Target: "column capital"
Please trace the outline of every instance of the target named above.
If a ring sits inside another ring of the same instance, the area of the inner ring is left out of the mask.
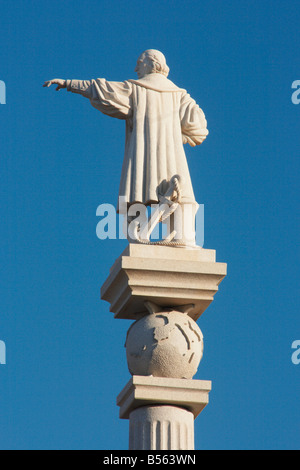
[[[192,412],[195,418],[198,416],[209,402],[209,393],[211,390],[211,381],[201,380],[194,380],[180,379],[146,376],[134,376],[129,381],[117,397],[117,404],[120,408],[120,419],[128,419],[131,412],[137,408],[144,406],[157,405],[162,405],[177,406]]]

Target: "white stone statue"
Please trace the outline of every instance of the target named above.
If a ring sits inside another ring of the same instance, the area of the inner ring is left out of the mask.
[[[169,194],[168,200],[172,201],[173,187],[170,195],[170,184],[174,182],[175,176],[180,183],[180,205],[191,204],[197,207],[183,145],[187,143],[193,146],[201,144],[208,135],[207,123],[203,112],[196,103],[184,89],[179,88],[167,78],[169,71],[164,55],[159,51],[151,49],[142,53],[138,59],[136,69],[138,80],[131,79],[123,82],[112,82],[101,78],[90,80],[71,80],[53,79],[44,83],[43,87],[49,87],[53,84],[57,85],[56,91],[63,88],[88,98],[93,106],[104,114],[126,121],[126,134],[125,151],[120,183],[119,196],[124,196],[129,206],[135,203],[141,203],[146,205],[161,202],[164,195]]]

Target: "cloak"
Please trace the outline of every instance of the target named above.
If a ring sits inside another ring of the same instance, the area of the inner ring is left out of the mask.
[[[163,75],[158,73],[151,73],[140,79],[121,82],[112,82],[101,78],[93,80],[67,80],[67,89],[74,93],[78,93],[89,99],[92,105],[106,115],[126,121],[126,134],[124,158],[121,175],[119,195],[125,197],[129,205],[137,202],[145,204],[157,203],[159,196],[164,194],[167,190],[171,179],[174,175],[181,175],[181,203],[195,203],[195,199],[183,144],[188,143],[192,146],[200,145],[208,135],[207,124],[204,113],[186,91],[178,87]]]

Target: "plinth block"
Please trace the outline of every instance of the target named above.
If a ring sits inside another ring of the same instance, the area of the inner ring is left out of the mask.
[[[148,312],[145,306],[145,301],[150,301],[164,308],[174,308],[189,304],[194,306],[188,310],[188,315],[196,321],[211,303],[220,283],[227,274],[227,264],[215,262],[215,250],[197,249],[189,249],[155,245],[149,245],[129,244],[110,270],[110,274],[101,289],[101,298],[110,303],[110,310],[116,318],[136,320]]]
[[[137,408],[152,405],[162,405],[177,406],[192,412],[195,418],[198,416],[209,402],[209,393],[211,390],[211,382],[202,380],[194,380],[167,378],[147,376],[133,376],[118,396],[117,399],[117,404],[120,408],[120,419],[128,419],[131,412]]]

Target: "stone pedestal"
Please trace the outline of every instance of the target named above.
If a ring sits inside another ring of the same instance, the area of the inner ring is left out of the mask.
[[[203,335],[196,322],[213,300],[220,283],[226,275],[227,264],[216,262],[215,251],[198,248],[191,249],[154,245],[129,244],[111,268],[109,276],[101,288],[101,298],[110,303],[110,310],[116,318],[134,320],[127,334],[126,344],[127,364],[132,377],[117,398],[121,419],[130,419],[130,450],[194,450],[194,420],[208,404],[208,396],[211,389],[211,382],[191,379],[196,373],[203,354]]]
[[[216,251],[199,248],[189,249],[161,246],[130,244],[116,261],[110,270],[110,274],[101,289],[101,298],[110,303],[110,311],[114,313],[116,318],[137,320],[142,315],[148,313],[145,305],[145,301],[150,301],[162,307],[169,307],[173,308],[191,304],[188,314],[195,321],[200,317],[213,300],[220,283],[226,275],[227,267],[226,263],[216,263]]]

